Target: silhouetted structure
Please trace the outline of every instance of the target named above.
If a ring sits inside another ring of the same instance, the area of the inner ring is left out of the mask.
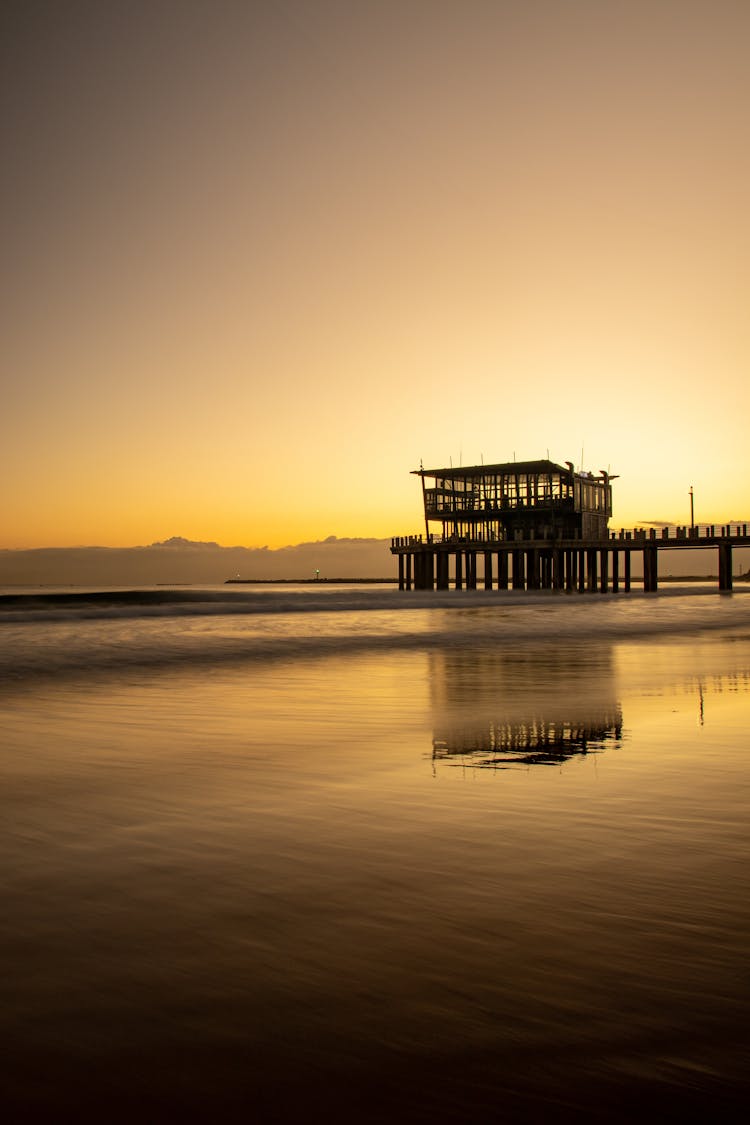
[[[538,460],[466,467],[414,471],[422,480],[426,528],[429,534],[431,523],[440,523],[443,538],[492,540],[579,539],[602,539],[607,537],[607,524],[612,511],[612,493],[609,474],[602,471],[599,476],[584,472],[576,472],[571,461],[562,466],[547,460]]]
[[[399,589],[477,588],[479,576],[485,589],[550,589],[611,592],[631,589],[631,560],[634,552],[642,556],[643,588],[650,593],[658,588],[658,554],[665,549],[718,547],[719,589],[732,590],[732,548],[750,545],[747,522],[734,522],[720,526],[705,525],[650,527],[610,532],[607,525],[612,512],[612,474],[575,471],[571,461],[561,465],[545,460],[414,471],[422,482],[425,534],[392,538],[391,553],[398,557]]]

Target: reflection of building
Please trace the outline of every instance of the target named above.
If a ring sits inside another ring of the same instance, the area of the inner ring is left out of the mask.
[[[428,532],[432,523],[440,523],[443,538],[491,541],[553,539],[606,539],[608,520],[612,512],[612,490],[609,474],[602,472],[598,477],[586,472],[575,472],[572,462],[563,467],[548,460],[540,460],[465,467],[414,471],[422,480],[425,518]]]
[[[561,762],[577,754],[600,751],[606,743],[619,744],[621,737],[622,717],[618,708],[610,715],[603,714],[584,722],[559,720],[550,722],[541,717],[531,717],[525,722],[490,722],[487,728],[481,731],[458,730],[441,732],[448,737],[433,738],[433,758],[448,760],[470,757],[472,765],[496,767],[509,764],[552,764]]]
[[[575,755],[601,751],[606,745],[619,746],[622,734],[622,713],[616,697],[610,646],[591,646],[584,656],[546,647],[509,651],[443,651],[432,656],[432,690],[434,723],[433,760],[498,768],[510,764],[545,764],[561,762]]]

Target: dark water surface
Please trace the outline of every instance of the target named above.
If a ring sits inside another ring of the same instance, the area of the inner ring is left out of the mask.
[[[0,1076],[6,1118],[21,1121],[402,1121],[744,1120],[748,1083],[748,923],[750,919],[750,739],[750,595],[683,594],[599,599],[550,595],[428,596],[333,590],[180,599],[5,602],[0,608],[0,704],[3,713],[0,935],[3,965]]]

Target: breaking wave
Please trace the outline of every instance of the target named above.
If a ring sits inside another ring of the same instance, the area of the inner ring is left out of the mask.
[[[28,678],[78,673],[96,675],[123,669],[275,659],[319,658],[388,649],[556,644],[570,644],[571,658],[588,643],[658,635],[668,636],[715,630],[750,631],[750,590],[742,589],[727,597],[711,589],[669,589],[657,594],[582,595],[551,592],[491,591],[399,592],[390,588],[269,588],[261,590],[181,589],[105,590],[0,594],[0,683],[17,685]]]

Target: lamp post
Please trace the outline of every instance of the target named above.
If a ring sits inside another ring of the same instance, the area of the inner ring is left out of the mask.
[[[694,492],[692,484],[689,490],[690,501],[691,521],[691,529],[694,529],[695,525],[694,520]]]

